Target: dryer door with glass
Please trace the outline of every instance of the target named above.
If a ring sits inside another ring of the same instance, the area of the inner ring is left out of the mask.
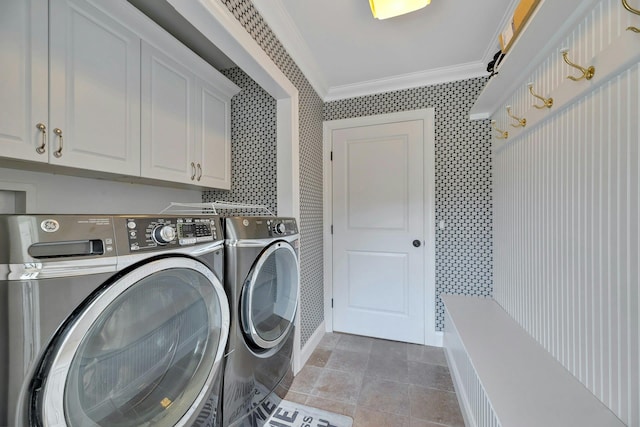
[[[222,286],[215,274],[204,264],[192,258],[175,256],[150,260],[113,279],[90,297],[68,320],[48,349],[32,386],[30,422],[40,425],[89,426],[137,426],[172,427],[178,425],[190,425],[207,398],[221,368],[221,362],[229,331],[229,312],[227,299]]]
[[[277,241],[263,250],[251,269],[246,279],[242,290],[241,301],[241,320],[242,328],[249,345],[255,350],[260,351],[272,349],[284,341],[294,322],[297,306],[299,287],[299,268],[297,254],[292,245],[284,241]]]

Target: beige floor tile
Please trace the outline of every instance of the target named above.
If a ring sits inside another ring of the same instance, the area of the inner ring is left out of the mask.
[[[308,394],[312,391],[318,379],[322,373],[324,369],[318,367],[310,366],[305,366],[295,377],[290,388],[291,391]]]
[[[355,352],[351,351],[335,349],[333,350],[331,355],[324,368],[341,371],[363,373],[367,368],[369,357],[368,353]]]
[[[400,342],[376,339],[372,345],[371,354],[374,355],[392,358],[397,359],[407,359],[408,355],[408,344]]]
[[[445,354],[443,348],[413,344],[408,344],[408,361],[415,361],[425,363],[430,363],[439,365],[444,366],[448,366]]]
[[[309,406],[352,417],[354,421],[353,427],[464,427],[464,422],[458,404],[444,352],[441,348],[390,341],[339,333],[328,333],[323,338],[303,369],[296,377],[285,399]]]
[[[353,427],[409,427],[409,417],[402,415],[392,414],[358,406],[355,411]]]
[[[421,387],[414,385],[409,385],[410,405],[410,415],[411,417],[455,427],[464,427],[464,422],[455,393]]]
[[[318,345],[318,348],[333,349],[335,348],[337,343],[340,339],[341,338],[341,334],[333,333],[326,333],[323,337]]]
[[[365,377],[358,401],[358,407],[366,407],[385,412],[403,415],[408,415],[410,410],[409,393],[409,385],[405,383],[400,383],[374,378],[369,378]]]
[[[356,404],[362,384],[363,375],[361,374],[324,369],[317,381],[311,393],[312,395],[334,400],[343,401],[352,404]]]
[[[449,427],[443,424],[435,423],[415,418],[410,418],[410,427]]]
[[[353,417],[354,413],[355,413],[356,405],[347,403],[346,402],[329,399],[324,398],[316,396],[308,396],[305,404],[312,407],[325,410],[331,412]]]
[[[293,391],[290,390],[285,396],[285,400],[298,403],[305,404],[306,401],[309,395]]]
[[[409,382],[423,387],[434,388],[446,391],[455,392],[449,369],[446,367],[432,364],[409,361],[408,363],[409,373]]]
[[[408,372],[408,362],[406,359],[390,357],[387,355],[371,354],[369,358],[369,362],[365,372],[365,376],[385,379],[398,382],[405,383],[409,383]]]
[[[373,338],[358,336],[354,335],[342,334],[337,344],[336,345],[336,349],[352,351],[353,352],[370,353],[371,348],[374,340]]]
[[[332,353],[331,349],[317,347],[314,351],[306,363],[307,367],[308,366],[324,367]]]

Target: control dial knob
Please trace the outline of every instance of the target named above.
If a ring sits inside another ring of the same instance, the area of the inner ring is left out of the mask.
[[[168,244],[176,238],[176,233],[174,228],[170,226],[166,225],[161,225],[156,227],[153,231],[152,236],[153,239],[157,244],[164,245]]]
[[[285,233],[286,229],[286,227],[284,223],[278,223],[274,225],[274,232],[277,234],[281,234]]]

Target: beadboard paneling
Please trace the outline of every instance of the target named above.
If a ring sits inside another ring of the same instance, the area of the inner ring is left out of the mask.
[[[570,60],[584,66],[592,65],[594,58],[611,58],[606,53],[635,55],[620,41],[637,36],[626,30],[628,26],[640,26],[638,17],[626,11],[619,0],[601,0],[528,78],[536,92],[544,96],[564,96],[574,88],[584,94],[568,104],[541,110],[533,108],[534,99],[524,84],[508,101],[517,116],[536,116],[536,123],[518,131],[511,127],[514,122],[503,109],[493,117],[499,128],[513,130],[511,139],[494,141],[495,180],[494,297],[518,322],[591,391],[628,425],[640,426],[639,285],[639,152],[639,65],[635,64],[606,81],[598,71],[606,67],[596,61],[596,74],[592,81],[570,82],[566,76],[579,74],[562,60],[561,49],[568,48]]]
[[[445,323],[444,342],[448,363],[455,377],[459,379],[463,385],[463,390],[456,389],[457,396],[461,405],[465,408],[463,412],[464,416],[470,418],[465,418],[465,424],[471,426],[496,427],[501,427],[488,396],[479,378],[471,360],[453,323],[447,310],[445,308]]]
[[[640,66],[635,65],[569,107],[550,116],[545,122],[495,151],[495,242],[494,298],[530,333],[574,375],[628,425],[640,425],[639,324],[639,227],[639,109]],[[607,36],[608,30],[597,31],[586,25],[576,31]],[[605,1],[593,12],[600,14],[610,3]],[[555,73],[546,72],[547,84],[552,85]],[[606,13],[607,21],[620,21]],[[599,37],[587,37],[594,41]]]

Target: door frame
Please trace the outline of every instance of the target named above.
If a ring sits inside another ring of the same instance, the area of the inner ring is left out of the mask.
[[[332,186],[333,182],[331,153],[332,149],[332,130],[355,127],[390,123],[402,121],[423,120],[424,126],[424,165],[425,169],[424,200],[425,248],[424,255],[425,307],[433,307],[433,317],[425,313],[424,340],[426,345],[437,346],[442,346],[442,332],[435,331],[435,187],[435,132],[434,107],[416,110],[352,118],[333,120],[323,122],[323,239],[324,259],[323,263],[324,283],[324,315],[326,331],[333,332],[333,314],[331,304],[333,296],[333,239],[331,231],[333,206]]]

